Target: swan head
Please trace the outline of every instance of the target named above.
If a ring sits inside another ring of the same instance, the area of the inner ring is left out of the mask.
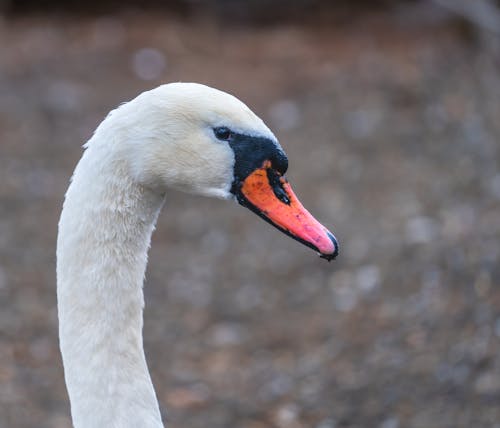
[[[314,249],[324,258],[331,261],[338,253],[338,244],[333,234],[323,226],[301,205],[285,177],[289,160],[275,136],[259,117],[252,112],[245,104],[230,94],[200,84],[190,83],[170,83],[143,93],[136,98],[113,111],[100,127],[104,133],[108,125],[112,126],[113,139],[130,166],[133,178],[142,184],[160,192],[173,188],[193,193],[227,199],[234,199],[291,237]]]

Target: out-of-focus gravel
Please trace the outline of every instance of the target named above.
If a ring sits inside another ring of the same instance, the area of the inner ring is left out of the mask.
[[[500,81],[499,68],[478,40],[464,39],[450,23],[398,13],[366,18],[327,27],[276,26],[262,29],[228,28],[223,23],[197,23],[150,15],[89,18],[35,17],[0,21],[0,427],[70,427],[69,410],[58,349],[55,286],[55,244],[59,211],[70,174],[81,153],[81,147],[108,110],[144,90],[168,81],[200,81],[231,92],[244,100],[273,127],[290,159],[289,178],[307,208],[337,233],[343,248],[338,261],[329,264],[235,204],[171,193],[154,235],[146,283],[145,348],[159,400],[171,428],[338,428],[354,427],[474,428],[500,426]]]

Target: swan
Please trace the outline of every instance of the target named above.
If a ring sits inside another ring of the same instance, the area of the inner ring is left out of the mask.
[[[302,206],[284,176],[288,166],[288,159],[273,133],[245,104],[230,94],[197,83],[169,83],[146,92],[110,112],[85,145],[82,157],[76,167],[66,194],[59,223],[57,245],[57,289],[60,347],[74,428],[163,428],[158,403],[146,363],[142,335],[144,298],[142,288],[151,236],[168,188],[224,199],[234,199],[291,237],[312,248],[329,261],[338,254],[338,243],[334,236]]]

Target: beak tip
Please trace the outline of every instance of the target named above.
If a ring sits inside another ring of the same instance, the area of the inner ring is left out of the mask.
[[[327,230],[327,235],[331,241],[333,245],[333,252],[331,253],[320,253],[320,257],[325,259],[329,262],[335,259],[339,254],[339,245],[337,240],[333,234],[328,231]]]

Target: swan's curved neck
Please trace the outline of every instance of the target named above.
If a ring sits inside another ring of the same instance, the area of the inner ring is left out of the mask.
[[[60,221],[57,249],[58,305],[61,350],[64,364],[66,382],[70,398],[73,422],[76,428],[102,427],[137,427],[158,428],[162,426],[158,404],[148,371],[143,349],[142,333],[144,301],[142,287],[151,235],[159,212],[163,203],[163,197],[133,182],[130,178],[122,161],[104,152],[102,146],[96,145],[88,148],[78,165],[67,193]]]

